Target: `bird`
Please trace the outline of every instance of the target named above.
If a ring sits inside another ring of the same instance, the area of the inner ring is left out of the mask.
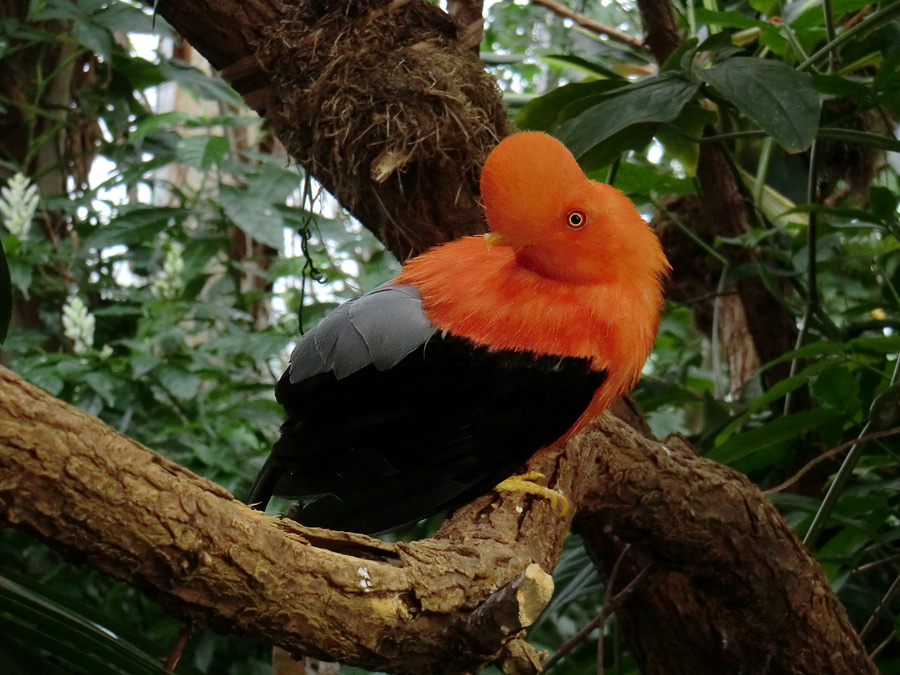
[[[636,384],[655,339],[663,304],[663,282],[670,269],[659,240],[628,198],[617,188],[588,179],[565,144],[543,132],[525,131],[504,138],[490,153],[481,172],[480,189],[489,232],[440,244],[407,261],[395,279],[338,307],[298,341],[274,393],[288,415],[278,439],[251,489],[246,503],[264,511],[272,494],[300,500],[293,517],[303,525],[370,534],[379,533],[464,504],[494,487],[549,495],[533,474],[509,477],[539,450],[566,440]]]

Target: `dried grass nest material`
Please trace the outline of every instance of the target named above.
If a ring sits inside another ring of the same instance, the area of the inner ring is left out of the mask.
[[[455,23],[438,8],[418,0],[368,1],[350,3],[302,2],[295,8],[296,15],[272,27],[259,55],[275,86],[274,105],[268,118],[289,152],[316,173],[324,171],[332,177],[343,201],[352,203],[362,184],[380,183],[415,166],[433,168],[452,166],[476,184],[480,167],[505,125],[505,115],[497,87],[475,55],[457,43]]]

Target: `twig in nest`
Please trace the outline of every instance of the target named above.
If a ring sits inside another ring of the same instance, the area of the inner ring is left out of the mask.
[[[858,438],[835,447],[823,453],[809,462],[790,478],[779,485],[775,487],[765,490],[764,494],[768,495],[782,491],[794,484],[808,472],[818,464],[837,455],[855,445],[864,443],[900,433],[900,426],[864,435]]]
[[[637,50],[649,51],[640,39],[619,30],[612,26],[600,22],[574,11],[554,0],[530,0],[535,4],[542,5],[560,16],[570,19],[582,27],[593,32],[605,35],[610,39],[627,45]]]
[[[592,620],[578,631],[575,636],[563,643],[555,653],[545,660],[541,667],[545,673],[558,662],[579,643],[583,640],[596,628],[601,627],[598,648],[598,674],[603,675],[603,651],[602,647],[603,637],[603,626],[607,618],[623,605],[632,592],[643,579],[650,569],[651,563],[646,566],[618,593],[612,594],[615,585],[621,564],[631,547],[628,543],[616,560],[610,573],[607,584],[607,589],[600,613]]]

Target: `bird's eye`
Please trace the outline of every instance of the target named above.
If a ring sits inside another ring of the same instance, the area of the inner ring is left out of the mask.
[[[566,218],[566,223],[569,228],[574,230],[578,230],[584,227],[587,222],[587,216],[582,210],[574,209],[569,211]]]

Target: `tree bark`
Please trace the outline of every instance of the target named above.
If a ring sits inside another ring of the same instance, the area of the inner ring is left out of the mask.
[[[543,499],[491,492],[457,511],[431,539],[393,545],[360,535],[332,532],[276,520],[249,509],[219,487],[170,462],[91,417],[0,369],[0,521],[30,532],[107,573],[147,591],[173,614],[222,632],[253,635],[295,653],[391,672],[437,673],[471,671],[507,654],[504,649],[534,619],[548,599],[546,574],[553,571],[573,514],[560,515]],[[541,451],[527,466],[550,477],[551,485],[568,496],[589,535],[610,531],[637,546],[668,573],[685,579],[677,588],[709,617],[704,640],[691,633],[683,641],[704,647],[697,657],[750,666],[755,673],[876,673],[822,571],[773,506],[743,475],[694,455],[689,446],[658,444],[607,414],[563,447]],[[695,621],[696,613],[656,583],[655,604],[669,603]],[[622,611],[639,626],[649,614],[633,598]],[[647,673],[692,672],[670,662]],[[657,660],[661,651],[646,651]]]

